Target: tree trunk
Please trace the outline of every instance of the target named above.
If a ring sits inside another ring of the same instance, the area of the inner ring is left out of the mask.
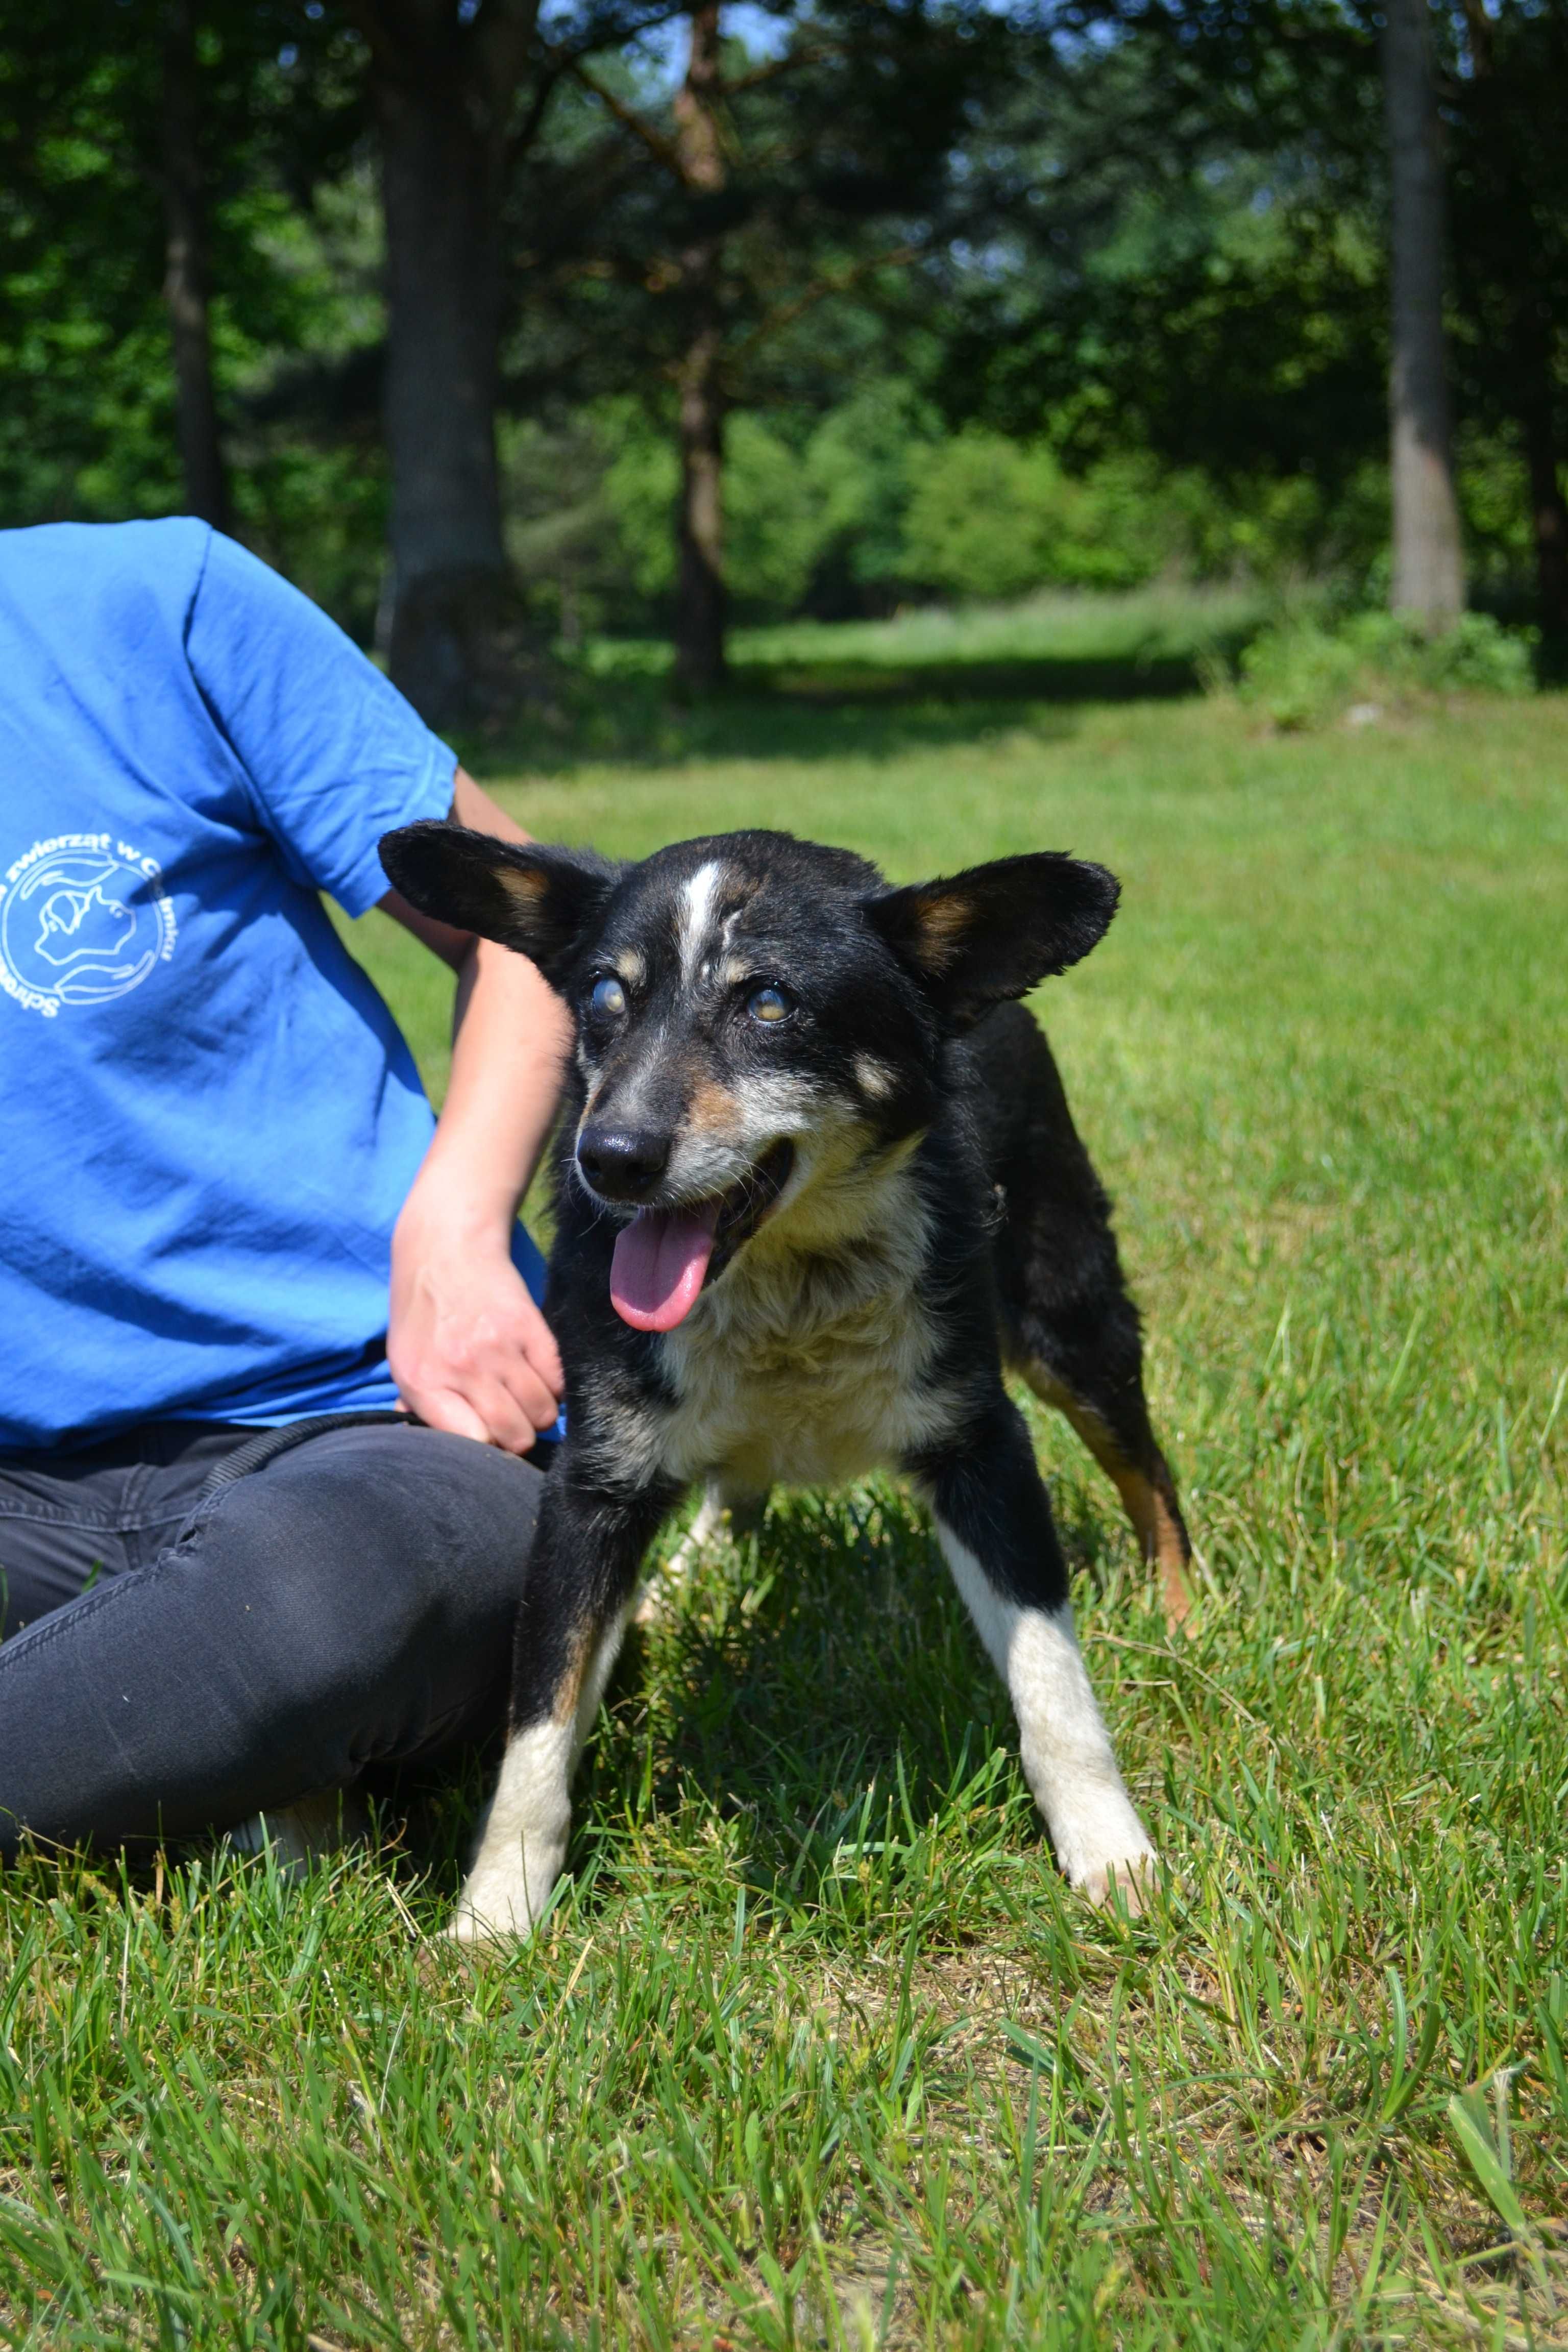
[[[681,256],[681,276],[690,329],[679,376],[680,479],[677,518],[678,562],[675,661],[676,682],[686,693],[707,695],[721,685],[726,675],[726,595],[723,564],[723,334],[718,291],[720,240],[699,236]],[[676,155],[684,187],[694,197],[714,196],[723,190],[726,174],[719,122],[721,25],[720,0],[703,0],[690,10],[690,43],[686,78],[676,101]]]
[[[1391,183],[1392,349],[1390,405],[1394,551],[1392,606],[1418,615],[1434,632],[1453,625],[1463,609],[1464,587],[1460,530],[1454,486],[1443,318],[1443,197],[1436,98],[1428,48],[1427,0],[1386,0],[1383,68]]]
[[[200,100],[193,0],[164,0],[162,30],[162,86],[161,154],[165,220],[164,299],[169,312],[176,396],[176,426],[186,510],[223,531],[229,528],[229,505],[212,373],[205,191],[199,148]]]
[[[384,417],[392,472],[390,675],[424,717],[437,726],[495,724],[513,716],[529,685],[528,629],[504,551],[495,434],[502,281],[500,226],[507,124],[537,5],[490,0],[473,24],[448,0],[420,0],[396,14],[377,5],[359,11],[371,37],[373,89],[380,142],[390,310]],[[499,28],[510,37],[504,55],[480,37]]]
[[[723,405],[719,379],[720,340],[717,330],[706,329],[698,335],[684,358],[679,388],[679,441],[681,467],[678,519],[679,563],[675,642],[676,680],[686,691],[700,695],[716,690],[726,676],[726,593],[723,570]]]

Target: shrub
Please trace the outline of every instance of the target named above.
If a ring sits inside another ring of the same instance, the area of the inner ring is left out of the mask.
[[[1357,698],[1463,690],[1513,695],[1530,692],[1533,683],[1529,640],[1504,631],[1491,615],[1468,613],[1444,635],[1430,637],[1412,615],[1363,611],[1331,625],[1320,619],[1294,618],[1263,631],[1241,655],[1239,692],[1243,700],[1262,709],[1278,729],[1299,730],[1324,724]]]
[[[1245,649],[1240,659],[1240,698],[1262,709],[1275,727],[1297,730],[1321,723],[1351,698],[1359,668],[1358,655],[1343,639],[1316,623],[1296,621],[1268,628]]]
[[[1514,695],[1531,692],[1533,681],[1529,638],[1504,630],[1489,614],[1467,613],[1448,633],[1432,638],[1406,615],[1372,612],[1357,614],[1345,625],[1345,635],[1366,667],[1397,684],[1405,683],[1427,691],[1464,690]]]
[[[1069,478],[1045,446],[1023,445],[973,425],[931,450],[916,473],[904,521],[904,564],[910,581],[963,601],[1004,602],[1048,585],[1118,589],[1140,586],[1157,574],[1173,552],[1166,514],[1152,493],[1149,469],[1136,460],[1108,460],[1081,479]]]

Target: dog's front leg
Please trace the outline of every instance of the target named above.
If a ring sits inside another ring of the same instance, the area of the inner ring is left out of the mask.
[[[459,1941],[527,1937],[542,1913],[563,1864],[569,1834],[571,1779],[616,1660],[642,1553],[675,1493],[666,1486],[632,1495],[597,1490],[574,1478],[569,1456],[552,1473],[543,1499],[518,1619],[508,1741],[494,1797],[484,1820],[474,1861],[448,1933]]]
[[[930,1497],[947,1564],[995,1666],[1006,1684],[1019,1722],[1023,1766],[1065,1874],[1093,1901],[1104,1901],[1113,1877],[1132,1910],[1141,1908],[1141,1883],[1155,1860],[1153,1848],[1128,1795],[1075,1638],[1066,1571],[1047,1501],[1022,1417],[999,1392],[952,1447],[912,1465]]]

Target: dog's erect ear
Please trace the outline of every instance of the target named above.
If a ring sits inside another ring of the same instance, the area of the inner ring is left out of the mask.
[[[595,922],[616,884],[618,869],[589,853],[532,844],[518,845],[447,822],[429,820],[388,833],[379,842],[382,865],[392,885],[416,910],[457,929],[477,933],[529,956],[549,979],[560,971],[586,929]]]
[[[964,1031],[999,1002],[1021,997],[1047,976],[1061,971],[1085,956],[1104,934],[1117,907],[1121,886],[1105,868],[1059,853],[1038,853],[1004,858],[944,878],[892,890],[862,902],[868,920],[924,986],[947,1026]]]

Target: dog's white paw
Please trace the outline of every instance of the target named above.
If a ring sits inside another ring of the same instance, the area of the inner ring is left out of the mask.
[[[510,1931],[504,1931],[461,1905],[441,1933],[442,1940],[467,1947],[501,1944],[510,1939]]]
[[[468,1945],[494,1945],[527,1941],[544,1916],[565,1861],[565,1836],[507,1836],[497,1825],[498,1806],[492,1808],[479,1851],[446,1933],[449,1940]]]
[[[675,1590],[689,1565],[678,1551],[667,1567],[655,1566],[638,1589],[630,1614],[630,1622],[641,1629],[661,1623],[668,1614]]]
[[[456,1911],[444,1933],[448,1940],[466,1945],[490,1945],[527,1941],[543,1916],[561,1866],[561,1855],[536,1861],[521,1854],[512,1867],[477,1866],[463,1887]]]
[[[1145,1847],[1142,1852],[1111,1861],[1093,1869],[1072,1882],[1093,1907],[1108,1907],[1115,1895],[1131,1916],[1141,1916],[1149,1906],[1158,1882],[1159,1858],[1152,1847]]]

